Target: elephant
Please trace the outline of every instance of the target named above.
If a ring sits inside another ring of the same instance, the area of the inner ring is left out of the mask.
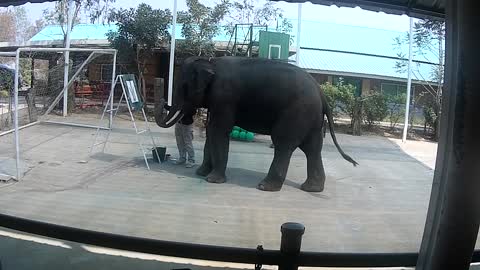
[[[305,153],[307,160],[307,179],[301,186],[302,190],[309,192],[320,192],[324,191],[325,175],[321,153],[323,142],[324,115],[327,119],[331,136],[338,151],[344,159],[356,166],[358,163],[344,152],[338,144],[334,130],[332,114],[324,95],[315,79],[303,69],[280,60],[229,56],[212,58],[190,57],[184,60],[179,73],[180,78],[176,80],[173,95],[173,102],[167,114],[163,109],[156,110],[155,117],[158,126],[166,128],[171,127],[181,118],[184,112],[190,112],[195,108],[207,108],[209,115],[206,132],[203,161],[196,171],[197,175],[204,176],[209,183],[225,183],[229,147],[229,135],[234,125],[259,134],[270,135],[274,146],[274,157],[267,175],[256,187],[264,191],[279,191],[284,183],[292,154],[298,147]]]

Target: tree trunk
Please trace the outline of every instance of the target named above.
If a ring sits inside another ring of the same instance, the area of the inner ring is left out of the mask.
[[[436,125],[435,132],[435,140],[438,141],[440,136],[440,121],[442,96],[442,92],[443,70],[443,56],[444,52],[443,47],[443,41],[444,39],[442,30],[440,29],[438,33],[439,56],[438,75],[438,82],[436,100],[436,120],[435,127]]]
[[[355,136],[361,136],[362,130],[361,132],[362,114],[362,102],[360,101],[355,101],[353,116],[352,127],[352,134]]]

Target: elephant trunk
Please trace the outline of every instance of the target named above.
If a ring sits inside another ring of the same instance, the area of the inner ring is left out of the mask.
[[[159,126],[163,128],[168,128],[172,126],[177,122],[183,117],[183,113],[181,109],[180,109],[176,106],[172,106],[167,115],[165,117],[165,101],[163,98],[159,103],[155,103],[154,113],[154,117],[157,124]]]

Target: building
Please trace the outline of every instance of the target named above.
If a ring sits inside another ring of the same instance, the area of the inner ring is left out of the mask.
[[[407,83],[407,73],[406,68],[402,71],[396,68],[397,63],[401,62],[399,55],[408,56],[408,42],[400,47],[395,45],[395,38],[405,38],[407,33],[363,27],[342,25],[329,23],[302,21],[302,26],[299,59],[299,66],[307,70],[320,83],[328,82],[335,83],[340,79],[355,86],[358,94],[366,94],[372,91],[382,92],[387,95],[395,95],[401,93],[406,93]],[[432,43],[432,51],[427,50],[423,55],[415,53],[413,59],[412,72],[412,91],[416,97],[430,90],[437,88],[431,74],[438,66],[438,47]],[[425,102],[429,95],[425,95],[419,102]],[[293,22],[294,28],[292,33],[296,33],[296,22]],[[289,60],[295,61],[296,56],[292,55]],[[418,52],[418,48],[413,47],[414,52]],[[296,47],[296,40],[292,46]]]
[[[355,86],[358,94],[366,94],[372,91],[382,92],[387,95],[393,95],[406,92],[407,76],[407,71],[400,72],[395,66],[399,61],[399,54],[408,55],[408,48],[406,44],[399,48],[395,45],[394,38],[407,36],[405,32],[390,31],[370,28],[309,21],[303,20],[302,25],[300,51],[298,65],[306,70],[320,83],[328,82],[335,83],[342,80]],[[110,47],[106,36],[109,31],[116,31],[116,25],[100,24],[79,24],[74,27],[71,33],[71,47],[102,48]],[[413,92],[416,97],[429,90],[436,89],[436,85],[430,77],[438,62],[433,51],[422,55],[415,55],[413,67]],[[146,64],[145,77],[148,101],[153,101],[153,83],[155,77],[168,78],[169,46],[156,49],[155,54]],[[88,66],[87,87],[98,89],[109,89],[112,69],[111,60],[104,58],[98,58]],[[53,47],[61,47],[63,42],[63,32],[60,26],[52,25],[46,27],[30,39],[26,46]],[[213,38],[220,56],[227,53],[233,44],[231,36],[222,29],[221,33]],[[290,54],[289,61],[294,62],[296,58],[296,37],[290,45]],[[119,73],[126,73],[126,65],[133,64],[120,62],[116,65]],[[248,40],[258,47],[258,31],[265,29],[257,28],[252,40]],[[182,39],[181,25],[177,25],[175,35],[177,39]],[[297,22],[292,19],[292,35],[297,33]],[[235,36],[249,35],[245,28]]]

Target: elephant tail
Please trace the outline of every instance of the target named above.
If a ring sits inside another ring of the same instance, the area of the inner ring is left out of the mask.
[[[334,143],[337,149],[344,159],[348,161],[354,165],[355,166],[359,165],[357,162],[343,151],[337,141],[336,136],[334,131],[334,127],[332,113],[331,108],[329,107],[323,92],[321,91],[320,90],[324,110],[324,114],[325,116],[326,114],[328,123],[331,136]]]

